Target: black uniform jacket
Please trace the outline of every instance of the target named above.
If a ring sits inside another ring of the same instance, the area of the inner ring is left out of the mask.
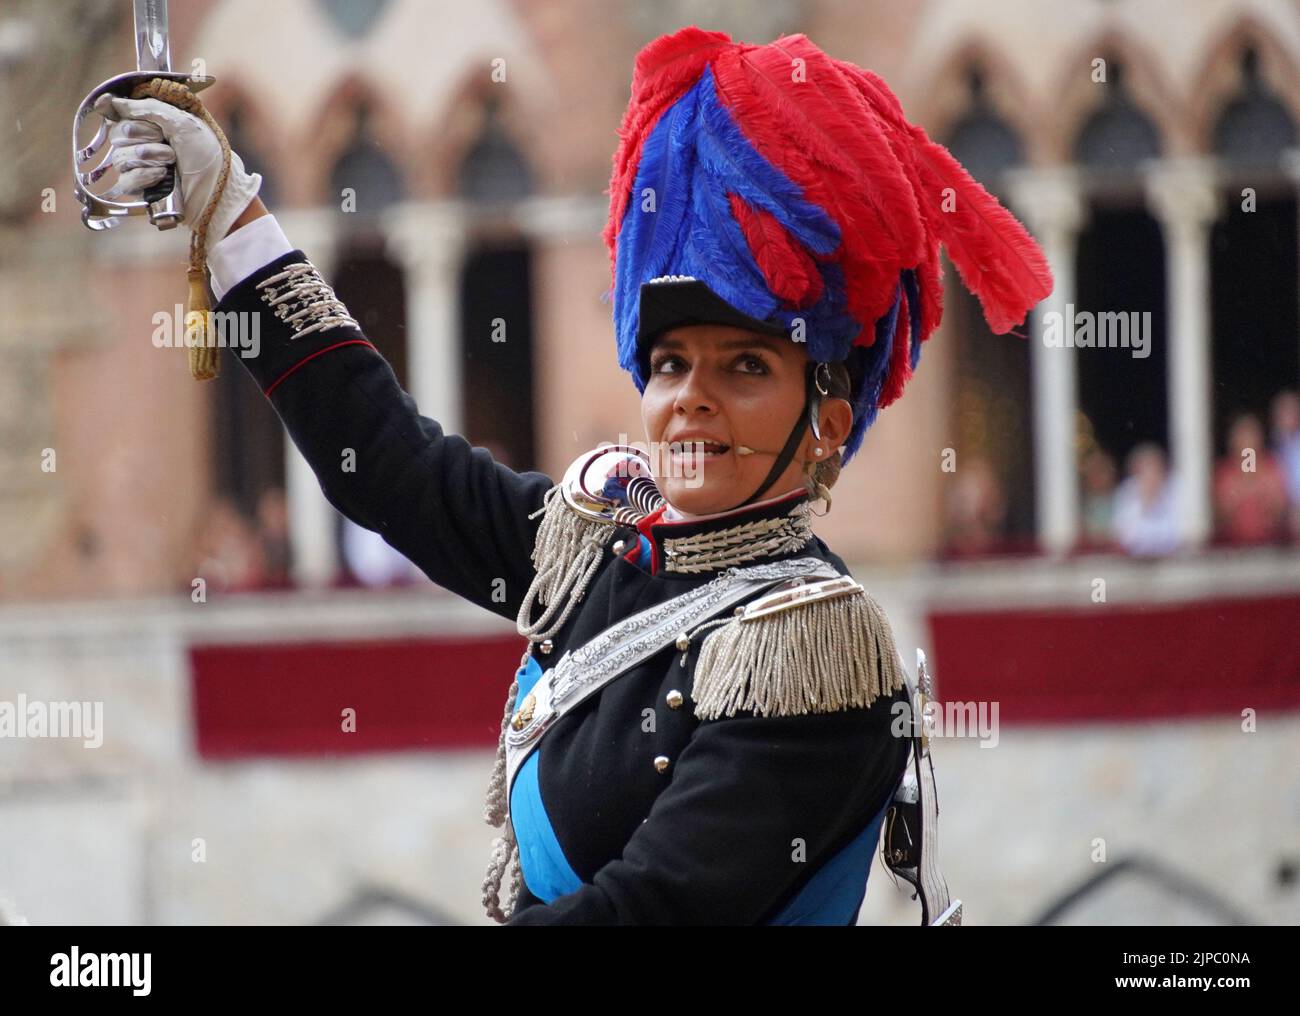
[[[764,716],[751,713],[701,721],[693,715],[690,692],[697,644],[684,656],[672,646],[617,678],[553,725],[540,742],[536,775],[542,818],[577,881],[573,890],[544,901],[534,893],[547,874],[524,863],[525,887],[509,924],[681,924],[854,923],[877,842],[879,822],[906,765],[910,741],[891,732],[891,706],[906,701],[905,690],[879,697],[872,706],[810,715]],[[302,334],[270,306],[258,283],[307,257],[297,250],[272,261],[226,293],[216,312],[261,312],[259,356],[235,356],[265,393],[316,475],[329,502],[350,519],[378,533],[441,586],[513,621],[534,574],[531,557],[544,495],[554,481],[539,471],[515,472],[421,414],[386,362],[357,327],[348,324]],[[554,637],[552,654],[529,650],[543,668],[624,617],[712,579],[715,574],[684,575],[663,571],[660,539],[788,512],[791,501],[743,510],[720,521],[661,523],[623,531],[631,553],[607,553],[578,608]],[[818,537],[793,556],[818,556],[846,575],[845,564]],[[500,683],[504,700],[511,674],[466,676]],[[342,467],[347,448],[355,453],[355,471]],[[515,815],[520,842],[539,830],[523,828]]]

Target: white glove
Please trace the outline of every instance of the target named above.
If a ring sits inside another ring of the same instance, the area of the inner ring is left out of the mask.
[[[222,168],[222,149],[216,135],[204,121],[190,113],[155,98],[133,100],[105,95],[96,102],[95,110],[114,122],[110,127],[111,163],[120,176],[118,185],[126,195],[139,196],[165,177],[168,165],[177,164],[184,201],[183,222],[193,231],[212,197]],[[228,234],[230,227],[261,189],[262,174],[248,174],[238,154],[232,151],[229,178],[207,230],[207,245],[209,249]]]

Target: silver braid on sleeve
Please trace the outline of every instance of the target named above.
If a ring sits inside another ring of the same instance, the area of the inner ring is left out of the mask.
[[[288,324],[292,330],[294,339],[322,330],[343,326],[359,328],[358,324],[314,265],[309,261],[285,265],[283,270],[257,283],[255,287],[261,298],[272,310],[276,317]]]

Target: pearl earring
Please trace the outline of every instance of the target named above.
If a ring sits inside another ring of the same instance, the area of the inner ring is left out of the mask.
[[[814,449],[814,455],[817,457],[821,457],[824,453],[824,449],[819,446]]]

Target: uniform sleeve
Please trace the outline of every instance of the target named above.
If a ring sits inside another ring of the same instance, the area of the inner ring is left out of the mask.
[[[504,617],[514,619],[533,575],[531,552],[540,517],[530,520],[553,481],[538,471],[518,473],[495,461],[488,451],[444,431],[438,422],[420,414],[413,399],[401,388],[392,369],[341,305],[325,310],[335,295],[314,272],[302,251],[295,249],[270,261],[237,283],[213,310],[241,337],[228,351],[261,387],[314,473],[328,502],[352,521],[379,534],[441,586]]]
[[[251,275],[258,269],[294,249],[273,214],[266,214],[228,234],[207,251],[207,263],[210,271],[212,291],[218,302],[239,282]]]
[[[891,733],[891,696],[865,707],[808,716],[761,717],[748,714],[700,723],[673,766],[672,779],[618,859],[598,871],[591,883],[546,905],[532,906],[516,915],[508,924],[679,925],[749,925],[765,923],[829,858],[866,827],[894,789],[906,763],[909,741]]]

